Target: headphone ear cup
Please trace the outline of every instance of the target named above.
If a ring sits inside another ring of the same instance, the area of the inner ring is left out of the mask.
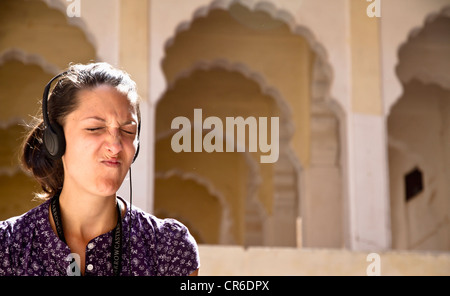
[[[50,158],[55,159],[53,160],[60,159],[64,155],[66,143],[65,140],[64,132],[62,128],[59,124],[53,124],[47,127],[44,131],[43,139],[44,145],[48,154]]]

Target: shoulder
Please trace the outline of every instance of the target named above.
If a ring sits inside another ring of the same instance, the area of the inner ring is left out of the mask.
[[[157,225],[156,230],[158,244],[164,248],[177,247],[185,252],[190,252],[194,253],[197,252],[197,245],[195,240],[189,231],[187,227],[180,222],[174,219],[169,218],[165,219],[159,219],[155,217],[153,218]]]
[[[132,210],[135,221],[132,223],[138,223],[139,227],[145,231],[145,229],[153,233],[153,245],[157,254],[156,258],[157,262],[157,271],[159,275],[188,275],[198,269],[200,264],[198,248],[197,244],[194,238],[190,233],[187,227],[179,221],[170,218],[164,219],[158,218],[139,209]]]
[[[133,208],[133,219],[135,220],[131,223],[139,225],[139,227],[145,231],[147,230],[153,233],[158,243],[161,244],[173,242],[178,241],[174,244],[188,244],[192,245],[196,247],[197,245],[193,237],[186,226],[180,222],[174,219],[169,218],[163,219],[154,216],[154,215],[147,213],[142,210],[138,208]]]
[[[12,217],[6,220],[0,222],[0,240],[3,244],[7,238],[19,239],[22,237],[18,234],[30,232],[34,229],[37,224],[42,224],[47,218],[48,213],[48,209],[49,200],[43,203],[23,214],[19,216]]]
[[[12,275],[20,264],[21,260],[27,256],[27,250],[30,250],[36,231],[42,227],[43,227],[47,217],[45,212],[49,212],[45,210],[48,203],[44,202],[44,203],[34,208],[22,215],[10,218],[0,222],[0,275]]]

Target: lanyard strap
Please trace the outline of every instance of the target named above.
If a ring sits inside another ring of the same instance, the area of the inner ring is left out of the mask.
[[[111,252],[111,257],[114,276],[118,276],[120,272],[121,268],[122,242],[122,225],[121,212],[120,207],[118,202],[117,204],[118,218],[117,224],[112,233],[113,237],[113,242]],[[60,240],[67,244],[65,238],[62,225],[61,215],[59,201],[59,195],[56,195],[51,201],[51,211],[55,225],[58,236]]]

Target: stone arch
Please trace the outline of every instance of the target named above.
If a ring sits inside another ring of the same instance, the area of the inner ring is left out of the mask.
[[[78,28],[82,31],[83,31],[88,41],[92,44],[94,48],[98,47],[97,41],[94,35],[88,28],[84,20],[82,15],[78,17],[70,17],[67,15],[67,11],[68,7],[71,3],[66,1],[56,0],[40,0],[46,3],[49,8],[52,8],[58,10],[66,16],[67,23],[73,26]]]
[[[403,94],[392,104],[387,120],[387,127],[389,151],[389,170],[393,248],[398,249],[431,250],[441,250],[448,251],[450,247],[449,224],[450,203],[448,183],[450,179],[450,172],[448,168],[450,130],[448,126],[450,121],[450,90],[447,70],[450,63],[450,57],[447,53],[450,45],[450,7],[445,7],[437,13],[432,13],[426,16],[423,26],[410,31],[406,41],[398,48],[397,78],[403,89]],[[414,168],[422,173],[419,183],[420,190],[411,197],[407,193],[410,185],[407,181],[407,177]]]
[[[52,75],[55,75],[59,73],[61,69],[54,64],[48,62],[42,55],[34,53],[28,53],[23,50],[19,48],[10,48],[0,53],[0,66],[6,62],[12,60],[16,60],[21,62],[24,64],[35,64],[42,68],[44,72],[46,72]]]
[[[173,176],[177,176],[184,180],[192,180],[206,188],[211,195],[217,198],[222,208],[221,222],[219,240],[219,244],[236,244],[236,238],[233,236],[232,229],[234,225],[232,214],[233,210],[228,202],[224,192],[213,183],[209,176],[195,171],[177,167],[169,167],[171,168],[161,170],[157,169],[155,173],[155,178],[167,178]],[[252,206],[251,210],[255,213],[254,219],[263,229],[263,233],[253,233],[260,241],[264,235],[264,229],[268,228],[264,224],[267,219],[268,212],[258,199],[257,193],[261,178],[258,165],[255,160],[248,151],[244,150],[244,152],[237,152],[242,158],[248,169],[248,180],[246,183],[246,203]],[[155,140],[156,145],[162,141],[167,140],[173,136],[174,130],[167,130],[162,132],[157,133]],[[193,125],[192,132],[196,130],[205,134],[202,130]],[[236,152],[240,144],[233,141]],[[230,141],[225,134],[223,141],[228,142]],[[246,232],[246,235],[253,235]]]
[[[95,41],[93,35],[89,33],[81,18],[71,18],[67,17],[66,10],[62,8],[65,5],[58,1],[34,1],[6,0],[1,2],[0,17],[0,23],[4,28],[8,28],[3,33],[3,41],[0,45],[0,52],[7,51],[13,48],[18,48],[29,53],[42,56],[45,60],[61,69],[66,68],[70,62],[77,63],[85,63],[91,61],[95,56]],[[62,52],[66,53],[63,55],[59,54]]]
[[[50,79],[51,77],[59,72],[59,68],[55,65],[47,62],[43,57],[37,54],[30,54],[18,48],[12,48],[0,53],[0,68],[6,66],[10,63],[16,63],[20,64],[24,67],[32,67],[40,70],[40,75],[44,76],[42,82],[44,82],[46,78]],[[29,105],[30,100],[39,98],[38,95],[28,98],[24,105],[29,110],[29,114],[19,116],[15,111],[12,112],[5,107],[8,100],[6,88],[5,91],[0,96],[0,97],[4,102],[3,109],[0,113],[0,128],[6,129],[11,126],[23,124],[23,123],[30,118],[24,118],[35,114],[34,110],[38,105],[33,107]],[[11,84],[7,81],[13,73],[4,73],[6,76],[2,79],[3,83],[7,83],[10,88]],[[19,108],[23,109],[23,106]]]
[[[253,81],[258,84],[262,94],[272,97],[274,100],[281,113],[281,121],[280,136],[283,137],[290,138],[294,130],[294,126],[290,118],[292,114],[292,110],[286,103],[286,101],[278,90],[268,84],[260,73],[254,72],[244,63],[239,62],[235,63],[231,62],[226,59],[216,59],[211,61],[199,61],[195,63],[189,68],[177,73],[173,81],[169,84],[167,89],[169,90],[174,87],[179,79],[182,79],[189,76],[196,71],[200,70],[205,71],[213,69],[222,69],[226,71],[240,73],[247,79]]]
[[[253,189],[249,188],[250,195],[249,196],[247,209],[254,208],[258,210],[254,212],[247,212],[250,225],[259,225],[255,228],[262,226],[262,233],[255,230],[247,242],[251,245],[254,244],[275,245],[283,240],[291,240],[295,241],[295,217],[300,215],[298,203],[301,195],[300,178],[302,169],[302,165],[296,156],[289,144],[294,132],[294,125],[291,118],[292,111],[280,92],[275,88],[269,85],[262,75],[251,70],[245,63],[239,62],[234,63],[222,58],[209,61],[198,61],[192,67],[179,72],[168,86],[168,90],[174,87],[178,80],[188,77],[197,70],[206,71],[213,69],[221,69],[232,72],[237,72],[258,85],[262,93],[272,98],[275,102],[277,107],[280,111],[280,131],[279,135],[280,145],[280,155],[278,161],[274,164],[274,182],[275,190],[273,198],[274,207],[272,219],[268,219],[268,214],[257,200],[256,195],[256,188]],[[250,184],[259,184],[260,181],[252,180],[257,174],[249,173]],[[289,231],[287,229],[291,230],[290,235],[285,236],[284,233]],[[282,228],[286,231],[280,232],[276,230]],[[322,99],[318,93],[318,100]],[[284,238],[278,238],[280,234]],[[287,215],[288,211],[292,215]]]
[[[450,17],[450,6],[447,5],[436,10],[434,10],[428,13],[423,20],[419,19],[417,21],[409,30],[403,41],[400,42],[395,55],[393,55],[393,60],[392,64],[395,70],[395,76],[396,80],[388,82],[392,83],[397,85],[395,87],[399,89],[395,91],[395,97],[391,98],[388,98],[389,100],[386,105],[386,116],[389,116],[392,108],[395,104],[400,98],[403,87],[401,80],[399,79],[397,70],[400,63],[400,59],[399,52],[407,45],[411,38],[412,38],[421,32],[426,25],[433,21],[438,17]],[[420,77],[425,80],[429,80],[429,77]],[[391,77],[394,78],[394,76]]]
[[[219,232],[219,244],[230,244],[234,243],[233,237],[230,232],[230,228],[232,224],[232,220],[230,216],[230,208],[222,193],[216,188],[209,179],[198,174],[191,172],[187,172],[177,168],[162,172],[155,172],[155,180],[162,179],[168,179],[174,177],[176,177],[184,181],[191,181],[206,189],[210,196],[215,198],[220,205],[221,209]],[[169,209],[163,209],[168,212],[169,217],[175,217],[179,214]],[[197,230],[196,232],[201,234],[197,226]],[[193,225],[192,221],[190,224]],[[154,214],[158,214],[157,212]]]
[[[325,49],[316,39],[311,30],[307,27],[297,24],[295,19],[290,12],[280,9],[270,2],[262,1],[248,1],[220,0],[213,1],[208,5],[203,6],[194,11],[190,20],[182,22],[177,26],[173,35],[166,40],[165,47],[166,53],[162,60],[162,65],[167,57],[167,49],[174,45],[178,35],[188,30],[197,19],[208,16],[214,9],[221,9],[230,12],[232,5],[239,4],[253,12],[263,12],[268,14],[275,20],[279,21],[288,26],[292,35],[304,38],[316,56],[313,68],[313,81],[311,85],[311,112],[313,116],[312,124],[318,129],[312,129],[312,136],[314,140],[313,167],[320,174],[325,174],[338,181],[334,182],[336,186],[335,191],[341,200],[340,209],[344,207],[342,202],[343,184],[340,180],[345,173],[341,163],[344,156],[342,146],[344,142],[345,128],[345,115],[338,101],[331,97],[330,91],[333,75]],[[287,148],[284,155],[286,161],[280,161],[275,164],[277,173],[276,181],[280,183],[280,191],[289,182],[294,194],[294,202],[292,202],[292,193],[282,193],[290,197],[285,199],[279,198],[282,194],[274,195],[280,202],[280,209],[290,209],[295,208],[295,216],[304,211],[299,204],[300,196],[305,196],[322,186],[317,182],[311,185],[301,178],[302,164],[289,147],[289,139],[293,131],[289,130],[285,143]],[[221,59],[197,62],[187,68],[203,67],[214,64],[220,64],[237,69],[242,68],[246,73],[244,61],[233,62],[221,57]],[[188,75],[189,70],[182,67],[174,77],[167,78],[168,88],[181,75]],[[262,89],[267,89],[267,78],[259,71],[255,79],[259,81]],[[273,97],[283,105],[287,106],[287,114],[291,114],[292,110],[278,92]],[[331,134],[330,140],[323,142],[324,128],[326,133]],[[272,245],[277,240],[273,237],[265,242]],[[299,176],[293,179],[288,176],[294,171]],[[295,221],[287,224],[293,225],[292,235],[295,236]],[[333,168],[327,172],[323,169],[324,164]],[[343,223],[338,223],[339,233],[342,232]],[[312,224],[305,233],[314,232]],[[299,184],[315,187],[312,191]],[[340,247],[340,242],[332,242],[335,246]],[[309,223],[303,223],[303,228]],[[290,244],[296,244],[294,239]],[[293,125],[288,122],[287,127]],[[305,242],[309,240],[307,234]],[[317,244],[313,241],[310,245]],[[249,72],[254,73],[255,69]],[[339,219],[343,220],[342,215]]]
[[[330,95],[330,87],[333,80],[333,73],[331,65],[328,60],[327,52],[325,48],[316,38],[313,32],[308,27],[298,24],[297,23],[294,16],[288,11],[282,9],[278,9],[271,1],[257,1],[235,0],[213,0],[209,5],[201,6],[192,13],[192,17],[187,21],[183,21],[177,26],[173,35],[166,40],[164,47],[167,53],[167,48],[173,45],[177,35],[184,31],[188,30],[196,19],[207,16],[213,9],[220,9],[229,11],[230,7],[235,4],[239,4],[253,11],[262,11],[268,13],[273,19],[282,21],[283,23],[287,24],[293,34],[305,38],[311,48],[319,58],[315,66],[320,68],[321,75],[323,79],[322,83],[323,89],[322,91],[324,100],[329,101],[331,100],[336,102],[331,103],[335,112],[341,112],[344,110],[338,101]],[[162,64],[167,55],[166,53],[162,60]]]
[[[423,67],[417,66],[413,68],[405,69],[405,68],[401,60],[402,56],[406,56],[408,47],[411,47],[411,43],[425,43],[431,41],[421,39],[423,40],[416,41],[421,35],[430,30],[436,31],[441,28],[445,28],[445,22],[449,22],[450,16],[450,6],[442,8],[440,12],[434,12],[428,15],[423,22],[422,26],[411,29],[406,40],[398,47],[398,59],[395,67],[397,76],[400,81],[404,85],[414,79],[417,79],[427,84],[432,83],[436,84],[444,88],[449,88],[450,82],[450,78],[446,75],[445,71],[439,72],[429,71],[429,69],[423,69]],[[434,49],[436,56],[441,56],[448,55],[445,49],[445,43],[435,44],[442,47],[439,52],[439,48]],[[417,64],[421,65],[425,62],[433,62],[429,57],[426,61],[418,60]],[[449,36],[443,32],[442,37],[442,42],[446,42]],[[450,66],[450,62],[444,60],[446,63],[444,67],[447,68]],[[417,55],[421,55],[420,51]],[[434,54],[431,58],[435,56]]]

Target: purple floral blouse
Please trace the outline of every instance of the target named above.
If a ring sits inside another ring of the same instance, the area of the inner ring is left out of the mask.
[[[154,276],[181,276],[188,275],[199,268],[199,255],[196,242],[184,225],[173,219],[159,219],[133,206],[130,232],[130,214],[128,210],[122,221],[123,229],[121,270],[120,275]],[[49,221],[49,200],[22,215],[0,222],[0,276],[22,275],[51,276],[60,276],[71,275],[73,265],[70,248],[54,233]],[[111,253],[113,239],[112,230],[91,240],[86,246],[85,263],[85,276],[113,276]]]

